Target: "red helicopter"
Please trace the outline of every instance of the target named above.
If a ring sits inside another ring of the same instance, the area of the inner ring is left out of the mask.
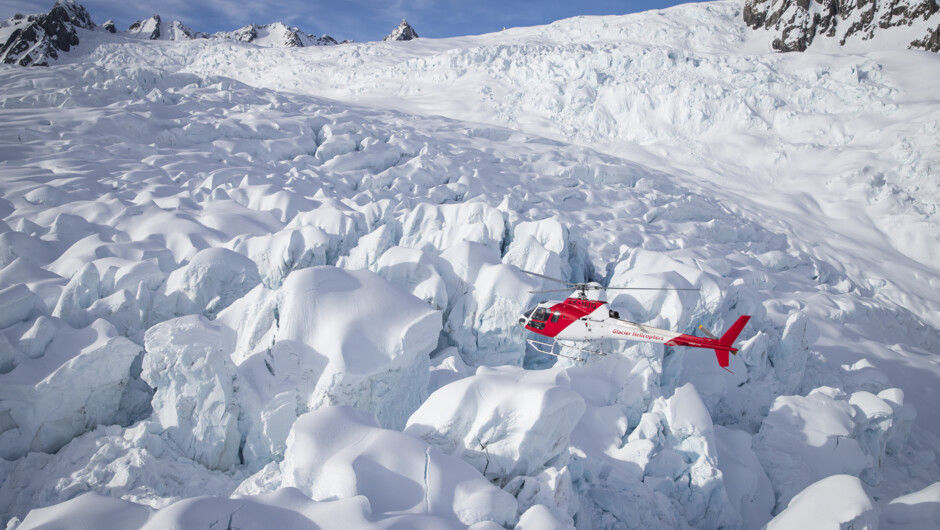
[[[740,316],[721,337],[717,337],[700,325],[699,327],[708,337],[700,337],[652,327],[618,318],[619,313],[610,309],[606,301],[588,299],[587,290],[699,290],[692,288],[603,287],[595,283],[575,283],[527,271],[522,272],[569,286],[569,288],[529,291],[533,293],[568,292],[572,287],[576,291],[563,301],[544,301],[524,312],[518,322],[527,330],[552,339],[551,343],[533,339],[526,340],[537,352],[578,360],[582,359],[556,351],[556,346],[567,346],[578,350],[600,355],[605,353],[585,349],[584,344],[596,339],[613,339],[659,343],[669,346],[684,346],[711,349],[715,351],[719,366],[729,371],[730,355],[739,351],[732,345],[751,317],[746,315]]]

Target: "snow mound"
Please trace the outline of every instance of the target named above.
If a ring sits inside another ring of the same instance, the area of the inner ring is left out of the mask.
[[[544,505],[538,504],[532,506],[523,513],[514,529],[517,530],[573,530],[574,526],[565,523],[560,520]]]
[[[767,530],[798,528],[817,528],[822,530],[850,528],[865,529],[874,529],[878,527],[878,511],[866,493],[860,480],[854,476],[837,474],[825,478],[811,484],[789,501],[788,507],[767,524]]]
[[[314,499],[346,499],[361,495],[367,497],[374,514],[404,513],[436,515],[457,520],[466,525],[489,520],[501,525],[512,524],[516,519],[516,504],[512,496],[491,484],[470,465],[455,457],[447,455],[417,438],[399,432],[381,429],[371,414],[347,407],[334,406],[322,408],[299,417],[291,429],[283,463],[271,465],[241,485],[238,492],[250,493],[292,486]]]
[[[921,490],[895,498],[882,507],[881,526],[889,528],[918,529],[937,528],[940,524],[940,482],[936,482]]]
[[[551,462],[561,467],[565,464],[563,455],[569,444],[569,436],[584,411],[584,402],[578,394],[569,389],[518,368],[492,369],[481,367],[475,375],[451,383],[435,391],[410,417],[404,432],[422,439],[446,453],[458,456],[475,467],[486,477],[504,483],[516,476],[538,474]]]

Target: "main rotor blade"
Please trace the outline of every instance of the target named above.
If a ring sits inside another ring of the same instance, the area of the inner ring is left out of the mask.
[[[575,283],[569,282],[565,280],[555,278],[540,274],[528,271],[522,269],[518,269],[525,273],[534,276],[549,280],[556,282],[561,283],[568,285],[576,285]]]
[[[659,290],[682,291],[700,291],[700,288],[664,288],[642,287],[608,287],[602,289],[609,290]]]
[[[527,292],[534,294],[544,293],[563,292],[570,292],[573,290],[571,289],[565,288],[567,289],[560,289],[538,290],[532,290]]]

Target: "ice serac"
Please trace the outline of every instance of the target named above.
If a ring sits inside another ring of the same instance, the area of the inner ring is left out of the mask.
[[[0,375],[0,457],[11,459],[19,458],[29,451],[55,452],[75,437],[101,424],[115,424],[121,420],[121,399],[132,378],[131,366],[141,351],[140,347],[118,334],[112,325],[99,319],[88,327],[76,330],[56,318],[54,335],[42,349],[46,354],[34,359],[25,359],[9,372]],[[49,330],[36,333],[48,334]]]
[[[273,490],[285,486],[295,487],[313,499],[348,499],[361,495],[367,498],[375,516],[396,513],[436,515],[468,525],[484,521],[492,521],[502,526],[516,522],[516,503],[512,496],[490,483],[473,467],[456,457],[448,455],[419,439],[400,432],[382,429],[371,414],[347,406],[329,406],[300,416],[291,428],[284,460],[263,470],[240,486],[238,493],[254,493]]]
[[[721,426],[715,424],[714,429],[718,461],[718,466],[722,473],[725,489],[731,502],[740,515],[745,528],[760,528],[768,522],[775,504],[774,491],[767,475],[752,448],[752,436],[746,432]]]
[[[263,285],[273,290],[279,287],[289,272],[311,266],[327,264],[327,252],[334,246],[332,237],[317,226],[303,226],[299,228],[287,229],[271,234],[246,238],[239,241],[233,246],[234,250],[251,258],[257,265]]]
[[[58,0],[47,14],[26,15],[16,15],[5,24],[14,27],[12,31],[4,31],[3,35],[7,36],[6,42],[0,43],[0,62],[7,64],[16,64],[22,66],[48,66],[50,61],[58,59],[59,53],[68,51],[80,42],[75,28],[92,29],[96,27],[85,8],[72,0]]]
[[[464,241],[479,243],[500,252],[504,238],[505,222],[500,211],[482,202],[468,202],[470,203],[435,205],[423,203],[410,210],[402,221],[402,235],[399,245],[426,250],[435,249],[439,252]]]
[[[42,311],[42,301],[27,287],[22,283],[0,290],[0,329],[7,328],[18,322],[26,320],[30,316]]]
[[[216,321],[235,330],[237,341],[230,354],[237,367],[238,400],[244,411],[245,446],[243,452],[246,463],[257,468],[274,458],[283,456],[287,432],[297,415],[307,410],[334,404],[350,405],[374,413],[384,427],[401,428],[408,417],[426,397],[429,377],[429,354],[437,345],[441,327],[441,313],[370,271],[349,271],[329,266],[319,266],[292,271],[276,291],[259,286],[220,314]]]
[[[441,324],[440,313],[369,271],[346,271],[332,267],[315,267],[291,273],[277,293],[278,320],[274,343],[299,344],[327,360],[307,404],[312,408],[332,404],[351,405],[375,413],[382,426],[399,429],[426,396],[430,353],[437,344]]]
[[[451,246],[441,254],[441,264],[440,271],[452,294],[449,298],[449,310],[446,317],[445,330],[449,338],[456,345],[467,362],[474,365],[521,365],[524,357],[523,334],[517,323],[518,315],[530,305],[533,296],[529,291],[538,287],[539,282],[515,267],[502,263],[497,250],[482,243],[464,240]]]
[[[817,528],[821,530],[834,530],[848,528],[870,530],[878,528],[878,510],[866,493],[860,480],[852,475],[837,474],[822,479],[809,485],[789,502],[787,508],[768,523],[766,529],[771,530],[784,530],[794,528]]]
[[[641,467],[643,482],[666,495],[683,509],[685,519],[693,526],[710,528],[740,525],[742,521],[737,508],[731,503],[724,482],[724,477],[719,465],[716,435],[709,413],[693,385],[688,384],[676,389],[669,399],[658,398],[641,418],[637,427],[629,434],[626,444],[618,452]]]
[[[154,311],[159,319],[190,314],[202,314],[212,317],[249,291],[261,281],[257,265],[250,259],[243,255],[224,248],[208,248],[195,254],[187,264],[171,273],[154,303]]]
[[[410,417],[404,432],[421,438],[446,453],[455,455],[470,463],[488,478],[505,482],[516,476],[538,474],[551,462],[563,466],[571,432],[584,411],[584,400],[569,388],[557,384],[545,375],[509,367],[494,369],[480,367],[475,375],[450,383],[435,391]]]
[[[568,228],[556,219],[548,218],[537,221],[526,221],[516,224],[512,231],[512,239],[503,258],[504,262],[524,270],[562,279],[568,279],[572,273],[572,267],[569,261],[573,255],[570,249]],[[579,270],[579,276],[583,276],[583,270]]]
[[[448,307],[448,295],[446,283],[438,272],[432,255],[420,250],[395,246],[384,252],[374,265],[374,270],[381,276],[393,283],[409,290],[414,296],[427,302],[430,306],[443,311]]]
[[[208,495],[228,496],[241,480],[224,472],[209,469],[194,460],[166,436],[160,424],[145,419],[125,429],[117,425],[101,426],[77,437],[53,454],[32,452],[15,461],[0,461],[0,518],[23,517],[32,509],[63,502],[90,491],[116,498],[132,499],[153,506],[164,506],[180,498]]]
[[[777,34],[771,45],[778,51],[804,51],[818,38],[837,38],[839,43],[843,45],[849,40],[868,40],[887,32],[902,33],[911,47],[921,48],[936,52],[940,50],[940,44],[937,40],[937,25],[940,20],[934,16],[940,9],[936,0],[852,0],[844,3],[831,0],[746,0],[742,13],[745,23],[752,28],[764,28]]]
[[[193,315],[166,321],[148,329],[145,335],[145,349],[141,377],[155,390],[152,400],[153,418],[164,430],[169,439],[176,443],[187,455],[211,469],[229,469],[239,462],[240,433],[238,429],[239,409],[235,394],[236,377],[234,364],[229,357],[235,346],[234,333],[224,325],[207,321],[204,317]]]
[[[856,392],[850,395],[840,390],[829,387],[820,387],[805,396],[782,396],[777,398],[754,439],[754,449],[772,482],[776,495],[776,512],[782,510],[794,495],[812,483],[828,475],[843,474],[859,476],[869,484],[878,484],[881,479],[881,469],[890,440],[903,436],[906,422],[903,398],[896,392],[884,391],[876,395],[866,391]]]

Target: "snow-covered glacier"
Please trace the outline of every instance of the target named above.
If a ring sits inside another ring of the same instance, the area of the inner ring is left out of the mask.
[[[228,39],[155,40],[76,26],[78,44],[41,69],[0,64],[0,523],[9,528],[74,527],[495,528],[933,528],[940,524],[940,408],[940,331],[940,187],[940,57],[878,40],[815,44],[801,54],[774,53],[771,32],[747,28],[740,0],[721,0],[623,16],[577,18],[478,36],[286,48]],[[721,332],[741,314],[752,315],[725,372],[709,351],[610,341],[585,360],[548,357],[529,347],[517,317],[558,285],[522,271],[613,287],[665,287],[699,291],[600,291],[623,318],[686,333]]]

